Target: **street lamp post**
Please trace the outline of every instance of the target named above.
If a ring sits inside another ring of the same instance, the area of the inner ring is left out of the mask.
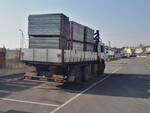
[[[24,34],[22,29],[19,29],[20,33],[21,31],[20,42],[20,46],[19,55],[19,59],[21,59],[21,50],[24,46],[23,47],[24,39]]]
[[[20,48],[21,50],[24,46],[23,47],[24,38],[24,34],[22,29],[19,29],[20,33],[21,31],[20,43]]]

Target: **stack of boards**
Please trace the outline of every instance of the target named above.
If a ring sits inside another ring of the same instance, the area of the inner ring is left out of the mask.
[[[29,18],[29,26],[28,30],[29,38],[29,48],[38,48],[57,49],[73,50],[88,51],[93,51],[94,49],[94,39],[93,41],[94,35],[94,30],[88,27],[82,25],[73,21],[69,21],[69,18],[63,14],[42,14],[40,15],[30,15]]]

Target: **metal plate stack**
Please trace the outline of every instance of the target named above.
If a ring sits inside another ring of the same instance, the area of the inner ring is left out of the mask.
[[[73,21],[71,21],[70,24],[70,38],[68,42],[69,44],[69,49],[78,50],[79,50],[83,51],[84,49],[84,26],[80,24]]]
[[[94,43],[94,30],[88,27],[85,27],[85,31],[86,37],[85,41],[92,44]]]
[[[70,26],[71,38],[70,36],[71,40],[76,41],[83,42],[84,40],[84,26],[80,24],[73,21],[70,22]]]
[[[75,50],[84,51],[84,43],[73,41],[68,41],[68,49],[71,50]]]
[[[94,30],[88,27],[85,27],[84,29],[85,35],[84,33],[85,37],[85,50],[88,51],[94,51]]]
[[[70,27],[69,19],[68,17],[62,14],[44,14],[40,15],[30,15],[29,18],[29,26],[28,30],[29,38],[29,48],[42,48],[59,49],[67,49],[67,40],[68,40],[70,36],[69,25]]]
[[[86,47],[86,51],[94,51],[94,44],[85,43]]]
[[[29,41],[29,48],[45,48],[56,49],[60,49],[65,48],[63,49],[67,48],[67,40],[65,38],[55,37],[40,37],[30,36]]]

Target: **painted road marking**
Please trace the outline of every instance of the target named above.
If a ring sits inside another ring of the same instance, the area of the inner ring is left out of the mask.
[[[16,78],[0,78],[1,81],[11,82],[19,80],[22,80],[23,78],[24,77],[20,77]]]
[[[32,81],[22,80],[24,81],[14,81],[9,83],[16,83],[28,85],[37,85],[38,84],[39,86],[39,83]]]
[[[77,98],[89,90],[101,83],[105,80],[109,78],[112,74],[120,70],[122,68],[120,67],[115,70],[109,75],[95,83],[94,83],[90,86],[84,90],[82,91],[78,94],[67,101],[63,104],[58,107],[49,113],[55,113],[62,108]]]
[[[17,86],[17,84],[19,88],[19,86],[22,87],[29,87],[36,86],[40,84],[38,83],[46,83],[44,81],[32,80],[16,81],[12,81],[5,79],[0,79],[0,83],[3,83],[7,85],[8,83],[8,85],[11,84],[13,85],[11,86]],[[21,85],[24,84],[26,85]],[[19,84],[18,85],[18,83],[19,83]],[[31,85],[32,86],[30,86],[30,85]]]
[[[0,100],[5,101],[17,102],[21,103],[30,104],[40,105],[45,106],[57,107],[61,105],[52,104],[44,103],[30,101],[19,100],[7,98],[0,98]]]
[[[38,83],[45,83],[46,81],[33,80],[23,80],[26,81]]]
[[[5,90],[0,90],[0,93],[13,93],[13,92]]]
[[[5,82],[11,83],[9,82],[13,83],[17,83],[28,84],[32,84],[30,85],[34,84],[33,85],[37,83],[32,81],[31,82],[26,80],[15,81],[11,81],[8,79],[4,79],[0,78],[0,82],[4,82],[7,83]]]
[[[31,88],[32,86],[21,85],[17,84],[5,83],[4,85],[17,87],[22,87],[27,88]]]
[[[4,83],[2,84],[8,86],[21,87],[28,88],[35,87],[31,85],[31,87],[29,83],[29,87],[27,83],[27,85],[17,84],[20,82],[16,83],[18,82],[8,82],[0,81],[0,83]]]

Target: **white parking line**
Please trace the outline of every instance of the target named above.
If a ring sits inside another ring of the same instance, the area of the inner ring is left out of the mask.
[[[13,93],[13,92],[5,90],[0,90],[0,93]]]
[[[17,84],[17,82],[10,82],[0,81],[0,83],[3,83],[3,85],[12,86],[18,87],[22,87],[26,88],[35,87],[33,86],[24,85],[20,84]]]
[[[23,77],[18,77],[20,78],[0,78],[1,81],[11,82],[23,79]]]
[[[77,98],[83,94],[97,85],[101,83],[108,78],[114,73],[120,70],[122,68],[120,67],[115,70],[109,75],[95,83],[90,86],[84,90],[82,91],[78,94],[67,101],[63,104],[58,107],[49,113],[55,113],[62,108]]]
[[[39,83],[32,81],[22,80],[24,81],[19,81],[15,82],[17,81],[14,82],[14,81],[10,83],[18,83],[28,85],[35,85],[39,84]]]
[[[5,83],[4,85],[17,87],[29,88],[33,87],[31,86],[22,85],[20,84],[21,85],[17,84]]]
[[[45,83],[46,81],[33,80],[23,80],[26,81],[38,83]]]
[[[23,103],[28,104],[32,104],[46,106],[57,107],[61,105],[52,104],[44,103],[30,101],[26,101],[13,99],[5,98],[0,98],[0,100],[5,101],[9,101]]]

